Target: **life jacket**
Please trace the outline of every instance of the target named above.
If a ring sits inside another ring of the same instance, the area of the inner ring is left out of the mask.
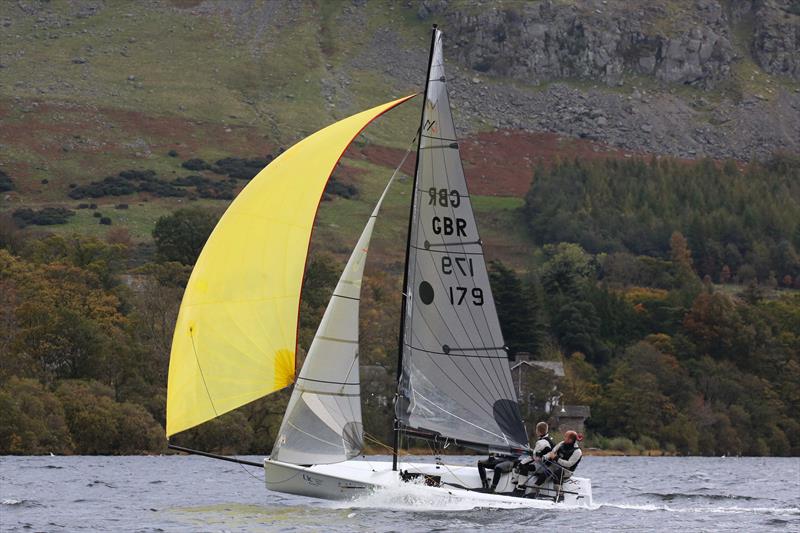
[[[559,447],[557,451],[557,458],[565,460],[569,460],[575,451],[575,450],[579,448],[576,443],[570,444],[562,443]],[[570,471],[573,473],[582,459],[582,455],[575,464],[570,467],[563,467]]]
[[[554,442],[552,438],[548,433],[536,440],[537,444],[539,440],[544,440],[548,442],[548,446],[542,449],[541,451],[537,452],[537,457],[542,457],[553,449],[554,445]]]

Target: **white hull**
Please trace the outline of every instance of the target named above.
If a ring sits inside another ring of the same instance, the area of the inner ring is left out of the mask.
[[[300,466],[268,459],[264,461],[266,487],[273,491],[331,500],[351,500],[405,484],[398,472],[392,471],[392,463],[385,461],[353,460],[327,465]],[[502,477],[495,494],[474,491],[482,486],[476,466],[439,465],[430,463],[415,463],[400,462],[397,469],[410,473],[440,477],[440,486],[427,486],[421,476],[411,483],[418,484],[420,490],[429,491],[432,496],[438,494],[452,498],[462,496],[474,501],[480,506],[484,501],[486,505],[541,506],[542,502],[552,502],[559,496],[559,505],[588,507],[592,504],[591,481],[587,478],[574,477],[564,481],[560,491],[548,480],[536,498],[529,492],[525,498],[509,494],[515,487],[513,474],[507,474]],[[488,469],[487,474],[491,480],[492,471]]]

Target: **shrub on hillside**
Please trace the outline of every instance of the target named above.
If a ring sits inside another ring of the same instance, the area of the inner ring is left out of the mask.
[[[162,180],[158,180],[154,181],[146,181],[140,183],[139,190],[143,192],[149,192],[160,197],[181,197],[186,195],[185,191],[182,190],[175,187],[169,183]]]
[[[77,199],[88,197],[97,198],[107,196],[122,196],[132,194],[136,192],[148,192],[161,197],[178,197],[185,196],[185,191],[180,190],[164,180],[158,179],[155,172],[151,170],[123,170],[116,176],[109,176],[100,181],[92,182],[88,185],[76,187],[67,194],[72,198]]]
[[[349,199],[356,198],[358,195],[358,188],[350,184],[345,184],[339,181],[335,177],[331,177],[326,186],[323,198],[325,200],[331,200],[333,195]]]
[[[48,207],[38,210],[27,208],[18,209],[13,212],[12,216],[18,227],[22,228],[31,225],[52,225],[65,224],[70,216],[74,216],[74,211],[61,207]]]
[[[176,178],[172,181],[173,185],[181,187],[196,186],[204,184],[209,182],[209,179],[199,175],[189,175]]]
[[[141,180],[142,181],[152,181],[156,179],[156,173],[151,170],[123,170],[118,175],[122,178],[133,181]]]
[[[4,171],[0,170],[0,192],[4,192],[14,190],[15,185],[11,177],[7,175]]]
[[[212,168],[207,162],[202,159],[197,158],[193,158],[183,162],[182,167],[188,170],[197,171],[208,170]]]
[[[217,181],[198,175],[188,175],[190,176],[180,177],[172,181],[172,185],[180,187],[196,187],[197,192],[200,197],[204,198],[229,200],[234,198],[234,191],[237,186],[236,179],[231,179],[224,181]]]
[[[125,179],[118,176],[109,176],[98,182],[91,182],[89,185],[76,187],[68,193],[69,198],[80,199],[87,197],[97,198],[107,196],[121,196],[131,194],[137,191],[136,185]]]
[[[215,161],[215,167],[211,169],[216,173],[221,174],[226,174],[232,178],[250,180],[259,172],[271,161],[271,157],[265,158],[259,158],[247,159],[241,158],[229,157]]]

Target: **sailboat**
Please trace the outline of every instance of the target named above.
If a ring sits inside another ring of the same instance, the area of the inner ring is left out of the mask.
[[[432,494],[471,498],[477,504],[536,505],[542,498],[568,505],[591,505],[591,480],[574,476],[533,490],[530,479],[513,472],[503,475],[494,493],[484,493],[476,466],[450,465],[439,459],[428,462],[410,461],[397,453],[404,438],[423,439],[439,452],[451,444],[485,452],[518,454],[530,449],[511,378],[507,352],[490,287],[483,250],[465,180],[446,87],[442,48],[444,34],[434,25],[420,127],[417,133],[416,167],[408,227],[399,342],[392,461],[360,458],[364,445],[360,398],[358,331],[360,289],[372,231],[391,180],[378,201],[344,269],[296,379],[295,364],[300,293],[314,218],[327,180],[349,144],[373,120],[416,95],[410,95],[348,117],[298,142],[261,171],[230,205],[209,238],[190,277],[177,319],[170,359],[167,405],[167,437],[188,429],[294,383],[294,387],[271,454],[262,462],[268,490],[326,499],[349,499],[411,483]]]

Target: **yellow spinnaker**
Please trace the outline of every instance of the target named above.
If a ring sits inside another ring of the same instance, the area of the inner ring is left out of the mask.
[[[291,384],[295,376],[295,354],[300,293],[312,226],[325,185],[338,160],[355,137],[375,118],[409,99],[412,95],[359,113],[329,126],[304,139],[283,153],[253,179],[229,206],[206,243],[193,270],[182,301],[174,334],[170,358],[167,400],[167,437],[188,429]]]

